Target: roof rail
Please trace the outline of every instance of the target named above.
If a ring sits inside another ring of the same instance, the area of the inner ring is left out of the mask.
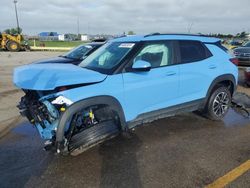
[[[174,35],[189,36],[199,36],[210,37],[203,34],[192,34],[182,33],[184,34],[180,33],[153,33],[151,34],[145,35],[144,38],[146,38],[151,36],[160,35]]]
[[[151,36],[157,35],[161,35],[162,34],[157,32],[155,33],[151,33],[144,36],[144,38]]]

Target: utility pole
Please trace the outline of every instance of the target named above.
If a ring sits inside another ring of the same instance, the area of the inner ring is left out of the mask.
[[[188,33],[191,33],[191,30],[193,26],[193,22],[191,22],[188,27]]]
[[[88,21],[87,26],[87,34],[90,35],[90,32],[89,34],[90,30],[90,26]]]
[[[79,17],[77,17],[77,31],[78,37],[80,33],[79,32]]]
[[[18,19],[17,8],[16,3],[17,5],[17,0],[12,1],[14,2],[15,7],[15,11],[17,24],[17,31],[19,35],[20,33],[19,20]]]

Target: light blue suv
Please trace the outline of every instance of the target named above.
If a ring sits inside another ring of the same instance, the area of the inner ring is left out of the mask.
[[[126,131],[138,125],[179,113],[199,110],[212,120],[219,120],[223,118],[229,109],[232,96],[236,88],[238,75],[237,67],[225,48],[221,44],[219,39],[193,35],[169,34],[156,34],[118,38],[108,42],[88,57],[78,66],[67,64],[35,64],[22,66],[15,69],[13,81],[15,85],[23,90],[25,94],[18,106],[22,115],[26,116],[29,120],[38,130],[42,138],[46,139],[46,148],[56,148],[57,153],[68,153],[77,154],[96,144],[114,136],[119,132]]]

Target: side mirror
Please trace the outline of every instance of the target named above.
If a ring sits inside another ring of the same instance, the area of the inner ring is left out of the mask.
[[[142,60],[137,60],[137,61],[133,63],[132,70],[137,71],[149,71],[151,68],[151,64],[149,62]]]

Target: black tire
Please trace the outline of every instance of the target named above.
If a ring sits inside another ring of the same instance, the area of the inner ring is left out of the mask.
[[[228,88],[224,86],[218,86],[212,93],[209,98],[208,102],[205,108],[205,114],[209,119],[214,121],[218,121],[222,120],[227,113],[231,105],[232,96],[230,91],[229,88]]]
[[[250,83],[247,82],[245,83],[247,87],[250,87]]]
[[[25,45],[24,48],[25,51],[31,51],[31,49],[29,45]]]
[[[20,44],[14,41],[9,41],[7,44],[7,50],[12,52],[16,52],[20,51]]]
[[[94,146],[108,139],[112,138],[117,135],[118,135],[119,131],[118,127],[113,120],[109,120],[95,125],[92,127],[77,134],[72,137],[69,143],[69,150],[72,156],[73,155],[77,155]]]
[[[110,139],[119,134],[120,130],[120,120],[117,113],[111,110],[108,106],[103,105],[105,106],[99,105],[97,108],[94,104],[95,108],[93,112],[95,117],[99,122],[97,124],[91,125],[92,126],[83,130],[79,130],[75,129],[75,123],[73,122],[77,121],[78,115],[82,113],[82,111],[87,108],[82,107],[78,106],[80,107],[68,117],[74,118],[70,120],[72,124],[71,125],[69,129],[66,133],[65,135],[68,140],[68,145],[67,150],[70,154],[75,156],[96,145],[106,140]]]

